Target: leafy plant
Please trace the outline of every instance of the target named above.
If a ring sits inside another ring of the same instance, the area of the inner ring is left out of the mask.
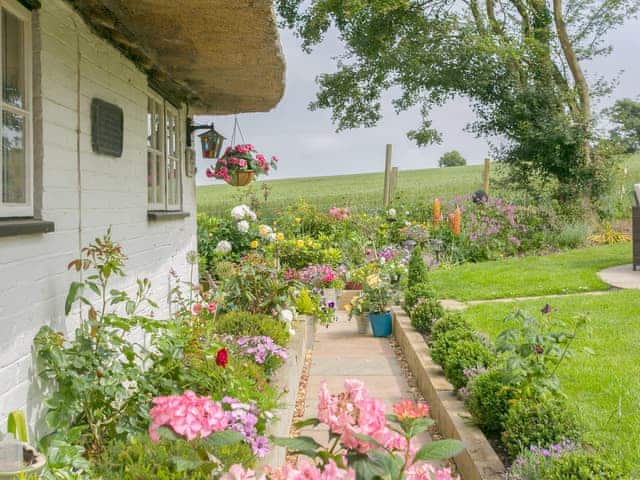
[[[559,380],[557,374],[558,369],[565,360],[572,357],[574,353],[571,346],[580,330],[587,328],[587,317],[583,315],[576,317],[570,322],[565,322],[555,319],[551,305],[545,305],[542,310],[541,318],[534,317],[526,312],[519,310],[507,316],[505,321],[517,321],[518,325],[501,332],[497,339],[497,350],[504,354],[505,360],[504,367],[508,382],[517,386],[524,396],[539,396],[549,393],[557,395],[561,395]],[[591,349],[585,348],[585,352],[592,353]]]
[[[409,284],[404,293],[404,310],[409,314],[421,299],[423,300],[436,298],[436,293],[432,286],[427,282],[421,282],[423,283]]]
[[[502,442],[510,457],[514,458],[531,445],[536,445],[540,447],[547,447],[565,440],[576,441],[580,436],[580,430],[575,416],[571,413],[565,401],[557,397],[540,397],[536,398],[523,398],[514,402],[509,409],[504,421],[504,430],[502,434]]]
[[[471,379],[468,386],[469,393],[464,403],[472,416],[474,421],[484,433],[494,436],[502,433],[504,420],[511,403],[518,395],[518,390],[508,384],[503,371],[498,368],[492,368],[487,371],[483,372]]]
[[[631,241],[631,236],[626,233],[617,231],[607,222],[603,227],[600,232],[597,233],[588,237],[588,240],[596,244],[602,244],[611,245],[619,243],[623,243]]]
[[[467,371],[474,369],[483,369],[492,365],[495,361],[495,354],[477,338],[457,341],[451,348],[447,349],[444,361],[444,369],[445,375],[455,388],[459,389],[467,385],[468,379]]]
[[[446,368],[446,363],[449,356],[449,352],[455,347],[458,342],[465,341],[473,341],[477,339],[476,334],[469,328],[458,326],[445,331],[437,336],[432,335],[429,344],[430,350],[430,354],[433,360],[444,368]]]
[[[427,269],[424,261],[422,249],[418,244],[412,249],[409,261],[407,280],[409,286],[426,282],[427,280]]]
[[[437,299],[429,298],[419,300],[417,304],[413,309],[410,316],[412,326],[423,334],[430,334],[433,323],[444,316],[445,312],[440,302]]]

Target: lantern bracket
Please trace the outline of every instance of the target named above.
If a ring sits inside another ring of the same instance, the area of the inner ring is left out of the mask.
[[[186,127],[187,133],[187,147],[192,147],[192,135],[194,131],[201,130],[215,130],[213,122],[207,125],[194,125],[192,118],[187,118],[187,123]]]

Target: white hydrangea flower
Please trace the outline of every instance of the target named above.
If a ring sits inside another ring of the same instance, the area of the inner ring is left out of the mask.
[[[226,240],[222,240],[220,241],[219,241],[215,249],[215,252],[219,253],[226,254],[230,253],[232,250],[232,246],[230,242]]]
[[[280,311],[279,316],[280,321],[289,324],[293,321],[294,316],[293,312],[289,309],[284,309]]]
[[[234,220],[242,220],[246,218],[251,218],[249,219],[256,220],[256,215],[251,209],[251,208],[244,204],[242,204],[235,207],[231,210],[231,215]]]
[[[242,233],[246,233],[248,232],[250,227],[249,222],[245,220],[242,220],[237,223],[237,227],[238,231]]]
[[[393,218],[395,218],[397,214],[397,212],[395,208],[390,208],[387,212],[388,217]]]
[[[271,232],[266,236],[266,240],[271,243],[275,242],[277,240],[277,236],[275,233]]]

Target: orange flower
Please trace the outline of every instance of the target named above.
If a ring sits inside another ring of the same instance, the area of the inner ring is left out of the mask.
[[[403,399],[394,405],[393,406],[393,410],[396,415],[400,421],[407,419],[415,419],[425,417],[429,414],[429,406],[425,403],[415,403],[407,399]]]
[[[437,198],[436,197],[433,203],[433,222],[435,226],[438,226],[440,222],[441,218],[441,204],[439,199]]]
[[[461,217],[462,215],[461,210],[458,206],[454,213],[449,214],[449,224],[453,234],[456,236],[460,235],[461,229]]]

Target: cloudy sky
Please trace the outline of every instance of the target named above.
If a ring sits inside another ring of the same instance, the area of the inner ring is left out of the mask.
[[[418,111],[409,111],[397,116],[387,101],[383,120],[377,127],[336,133],[328,111],[309,111],[307,105],[314,99],[317,88],[315,81],[317,74],[335,70],[333,58],[341,48],[336,38],[329,38],[311,54],[302,53],[298,39],[289,31],[281,31],[281,38],[287,63],[286,92],[280,104],[272,112],[239,115],[239,121],[247,140],[268,155],[277,155],[281,160],[279,170],[270,178],[281,178],[383,171],[385,144],[393,143],[393,163],[401,169],[436,167],[438,159],[443,152],[458,149],[470,163],[480,163],[490,150],[486,139],[479,139],[464,131],[464,126],[475,118],[463,99],[453,101],[432,113],[433,125],[443,133],[443,144],[419,148],[406,138],[406,132],[418,125],[420,117]],[[611,78],[619,74],[619,83],[612,96],[596,105],[596,109],[607,106],[617,98],[628,97],[637,98],[640,94],[640,21],[633,20],[611,34],[609,40],[615,49],[611,55],[586,65],[587,75]],[[215,121],[217,129],[230,138],[233,127],[233,116],[200,117],[201,122]],[[210,161],[198,159],[198,184],[209,184],[215,182],[204,177],[204,171]]]

